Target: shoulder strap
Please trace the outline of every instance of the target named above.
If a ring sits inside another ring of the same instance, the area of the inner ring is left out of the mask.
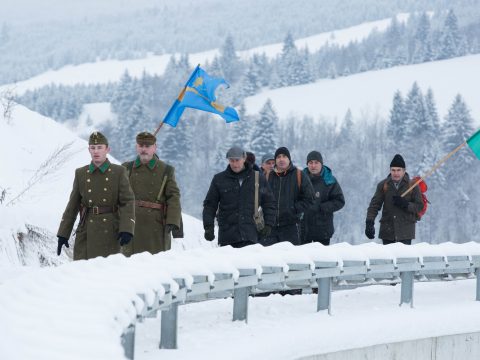
[[[166,163],[166,167],[164,171],[162,183],[158,194],[157,197],[157,201],[160,201],[160,199],[162,195],[166,185],[166,183],[169,177],[171,177],[173,173],[173,167],[167,164]]]
[[[254,171],[255,175],[255,189],[254,208],[254,216],[257,217],[258,215],[259,194],[259,171]]]
[[[386,180],[383,185],[383,192],[386,193],[388,189],[388,185]]]
[[[299,190],[301,190],[302,178],[301,170],[297,168],[297,182]]]
[[[131,177],[134,161],[131,161],[127,163],[127,167],[128,175],[129,179]]]

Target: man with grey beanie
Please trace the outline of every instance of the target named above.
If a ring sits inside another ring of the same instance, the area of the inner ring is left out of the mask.
[[[257,243],[259,238],[269,235],[275,220],[276,204],[274,197],[263,174],[252,169],[252,164],[246,162],[246,153],[241,147],[233,147],[227,151],[228,167],[214,176],[203,204],[203,223],[205,232],[204,236],[206,240],[211,241],[215,238],[214,229],[214,221],[217,217],[219,229],[218,236],[218,242],[220,246],[242,247]],[[258,234],[254,219],[255,195],[255,172],[259,173],[258,180],[258,205],[262,207],[265,226]]]

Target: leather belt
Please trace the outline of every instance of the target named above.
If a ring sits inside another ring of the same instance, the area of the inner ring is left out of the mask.
[[[136,200],[135,202],[136,206],[140,207],[149,208],[153,209],[162,210],[165,208],[165,204],[161,203],[157,203],[146,201],[140,200]]]
[[[92,207],[88,207],[87,209],[87,213],[90,214],[98,215],[101,214],[112,213],[116,212],[118,208],[115,206],[94,206]]]

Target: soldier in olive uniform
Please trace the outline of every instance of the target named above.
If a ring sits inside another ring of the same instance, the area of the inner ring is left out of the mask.
[[[57,254],[60,255],[62,245],[69,247],[68,241],[78,213],[80,212],[80,221],[76,231],[76,238],[74,248],[74,260],[89,259],[99,256],[106,256],[120,252],[120,247],[129,243],[133,236],[135,224],[134,205],[134,195],[129,183],[126,169],[119,165],[111,164],[106,155],[110,151],[107,138],[99,132],[93,132],[89,139],[89,151],[91,155],[92,161],[89,165],[76,169],[72,192],[68,203],[63,215],[57,235],[58,239],[58,245]]]
[[[136,151],[138,155],[135,160],[123,164],[128,170],[130,183],[135,195],[136,229],[134,239],[130,245],[124,249],[124,253],[128,255],[147,251],[153,254],[171,249],[171,232],[179,230],[181,223],[181,215],[180,192],[175,179],[174,168],[160,160],[156,155],[156,138],[152,133],[142,132],[136,136]]]

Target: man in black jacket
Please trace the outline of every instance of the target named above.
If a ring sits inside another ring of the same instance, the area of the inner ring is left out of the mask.
[[[304,171],[311,181],[315,192],[315,200],[314,205],[305,211],[301,226],[301,240],[302,244],[312,242],[319,242],[325,245],[329,245],[332,236],[334,232],[333,213],[341,209],[345,204],[344,196],[341,188],[338,182],[332,173],[331,169],[323,164],[323,159],[321,153],[317,151],[311,151],[307,156],[307,167]]]
[[[277,202],[277,211],[275,219],[275,223],[270,236],[262,240],[262,244],[266,246],[285,241],[289,241],[295,245],[299,245],[300,241],[298,227],[302,215],[304,211],[314,204],[314,191],[311,183],[306,174],[292,164],[289,150],[284,147],[279,147],[275,153],[275,169],[269,173],[268,180],[269,183]]]
[[[215,238],[214,231],[214,221],[216,214],[219,227],[218,240],[220,246],[230,245],[234,247],[241,247],[257,243],[259,236],[268,236],[274,223],[276,206],[274,197],[263,174],[259,173],[259,205],[263,210],[265,226],[259,235],[254,220],[255,186],[255,172],[250,164],[246,162],[246,153],[240,147],[233,147],[227,153],[229,164],[226,170],[215,175],[213,179],[203,204],[203,223],[205,232],[204,236],[206,240],[211,241]]]

